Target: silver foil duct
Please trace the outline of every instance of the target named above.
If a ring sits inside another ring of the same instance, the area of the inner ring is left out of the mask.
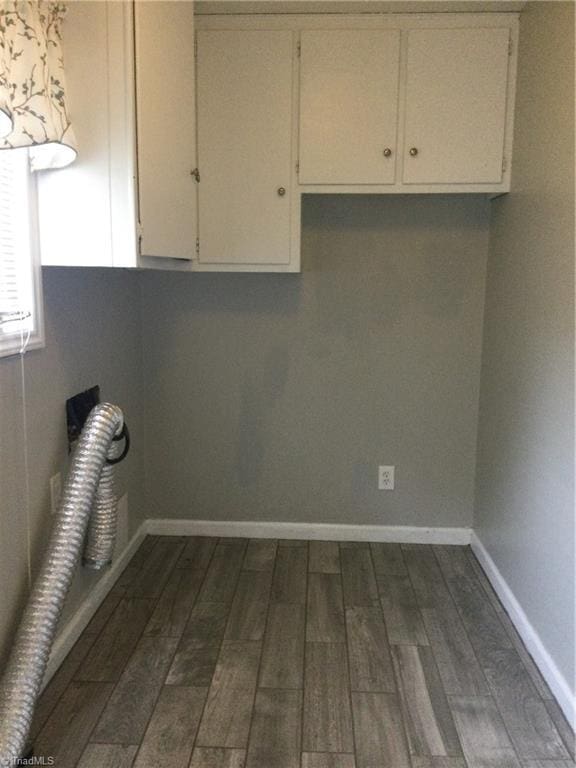
[[[0,684],[0,766],[13,766],[25,754],[36,701],[39,695],[62,608],[78,562],[85,538],[95,497],[106,459],[112,446],[112,455],[117,451],[112,439],[121,432],[123,425],[123,414],[117,406],[102,403],[91,410],[73,455],[59,510],[43,561],[18,630],[10,657]],[[111,466],[106,466],[104,484],[87,552],[95,560],[109,560],[114,543],[115,520],[111,521],[113,492]]]

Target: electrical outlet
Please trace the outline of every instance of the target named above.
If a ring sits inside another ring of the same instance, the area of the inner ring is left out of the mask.
[[[62,488],[61,473],[58,473],[50,478],[50,495],[51,511],[52,515],[57,514],[59,507],[62,494]]]
[[[395,484],[395,466],[384,466],[380,465],[378,469],[378,486],[379,490],[394,490]]]

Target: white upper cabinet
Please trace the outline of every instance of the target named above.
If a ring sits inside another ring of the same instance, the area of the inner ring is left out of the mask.
[[[141,255],[151,257],[192,259],[196,252],[197,224],[197,184],[194,174],[196,166],[195,66],[194,45],[194,7],[193,2],[135,2],[135,61],[136,65],[138,186]]]
[[[287,271],[297,267],[297,246],[291,239],[291,221],[295,208],[293,175],[292,140],[294,36],[291,31],[257,30],[213,30],[198,32],[198,158],[200,174],[199,193],[199,267],[219,265],[223,268],[255,269],[273,267]]]
[[[78,158],[69,168],[39,174],[38,183],[41,256],[43,265],[76,266],[148,267],[169,262],[171,267],[191,269],[189,260],[196,255],[197,219],[197,184],[192,175],[196,161],[193,3],[185,2],[147,2],[72,2],[63,28],[63,45],[71,116],[78,142]]]
[[[509,190],[516,61],[517,16],[510,14],[434,14],[392,15],[364,20],[359,17],[331,20],[337,29],[306,29],[307,23],[316,27],[318,16],[298,22],[301,27],[299,138],[299,182],[303,192],[362,192],[381,193],[504,192]]]
[[[517,14],[489,13],[200,15],[194,18],[194,3],[181,0],[72,2],[62,31],[70,111],[78,142],[78,158],[69,168],[38,174],[41,253],[43,265],[167,268],[186,271],[295,272],[300,270],[300,207],[303,193],[503,193],[510,188],[518,25]]]
[[[502,181],[506,114],[510,35],[510,28],[472,28],[468,29],[411,29],[407,35],[407,59],[406,104],[403,181],[409,184],[449,184],[486,183],[498,184]]]
[[[299,182],[305,184],[393,184],[396,174],[400,34],[399,30],[312,30],[301,32],[300,77],[300,123]]]
[[[67,83],[67,98],[78,145],[78,155],[74,163],[64,169],[40,172],[37,181],[41,257],[43,265],[137,267],[137,253],[134,188],[133,95],[132,60],[126,46],[131,7],[123,3],[93,2],[70,3],[63,29],[63,45]]]

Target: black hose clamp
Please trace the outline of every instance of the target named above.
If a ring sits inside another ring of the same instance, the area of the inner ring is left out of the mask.
[[[121,440],[125,440],[124,448],[121,454],[117,458],[111,459],[106,458],[106,463],[109,465],[115,465],[119,463],[124,460],[128,453],[130,449],[130,436],[128,428],[125,422],[124,423],[121,432],[117,435],[113,437],[113,442],[117,442]]]

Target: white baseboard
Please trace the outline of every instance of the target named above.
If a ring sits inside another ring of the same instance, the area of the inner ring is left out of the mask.
[[[93,586],[89,591],[80,606],[60,631],[54,643],[48,663],[43,685],[45,687],[58,669],[74,645],[140,545],[146,534],[144,522],[135,533],[122,552],[114,561],[112,565]]]
[[[442,544],[467,545],[471,539],[471,528],[389,526],[305,523],[226,521],[177,519],[147,519],[144,524],[146,533],[160,535],[239,537],[297,539],[339,541],[366,541],[400,543]]]
[[[471,547],[508,614],[526,647],[551,690],[567,719],[574,726],[576,722],[576,698],[567,681],[561,673],[542,640],[528,618],[521,605],[476,533],[472,532]]]

